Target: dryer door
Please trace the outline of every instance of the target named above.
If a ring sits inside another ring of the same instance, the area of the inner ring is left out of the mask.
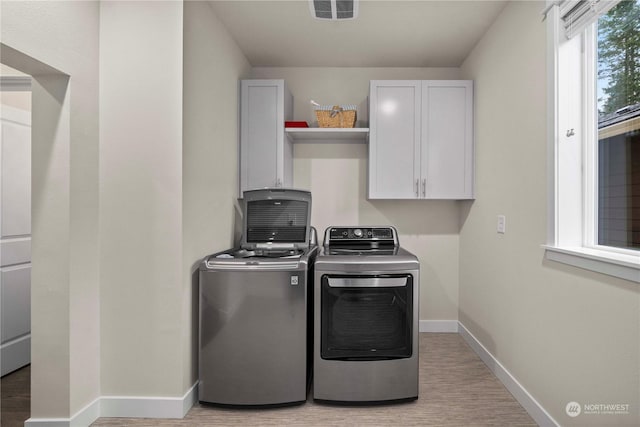
[[[412,274],[392,274],[388,275],[323,275],[321,282],[321,358],[332,360],[376,360],[408,358],[412,356],[413,316],[413,289],[414,283]]]

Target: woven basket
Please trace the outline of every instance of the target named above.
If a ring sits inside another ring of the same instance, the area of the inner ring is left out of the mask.
[[[318,126],[322,128],[352,128],[355,126],[356,118],[356,110],[355,106],[345,106],[347,105],[340,106],[336,105],[331,107],[327,106],[316,108],[315,112],[318,122]]]

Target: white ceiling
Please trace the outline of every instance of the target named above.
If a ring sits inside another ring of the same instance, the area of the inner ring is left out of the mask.
[[[444,1],[420,0],[360,0],[359,15],[355,20],[333,21],[316,20],[311,15],[308,0],[261,0],[257,1],[237,0],[210,0],[212,7],[253,66],[396,67],[456,67],[460,65],[506,5],[506,0],[492,1],[479,0],[465,1],[454,0]]]

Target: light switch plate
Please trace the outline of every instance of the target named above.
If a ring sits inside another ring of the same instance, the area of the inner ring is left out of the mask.
[[[498,215],[497,226],[497,232],[501,234],[504,234],[506,231],[506,219],[505,215]]]

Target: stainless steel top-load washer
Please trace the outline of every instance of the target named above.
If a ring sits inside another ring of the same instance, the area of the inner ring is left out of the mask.
[[[310,323],[314,260],[317,250],[315,231],[310,225],[311,193],[304,191],[276,189],[244,191],[243,198],[243,235],[240,247],[213,254],[203,259],[199,267],[200,290],[200,308],[199,401],[225,405],[281,405],[306,401],[310,380],[312,336],[308,328]]]
[[[396,228],[384,227],[328,227],[325,233],[324,243],[315,261],[314,312],[314,367],[313,396],[314,400],[357,403],[411,400],[418,398],[418,364],[419,262],[416,256],[400,247]]]

